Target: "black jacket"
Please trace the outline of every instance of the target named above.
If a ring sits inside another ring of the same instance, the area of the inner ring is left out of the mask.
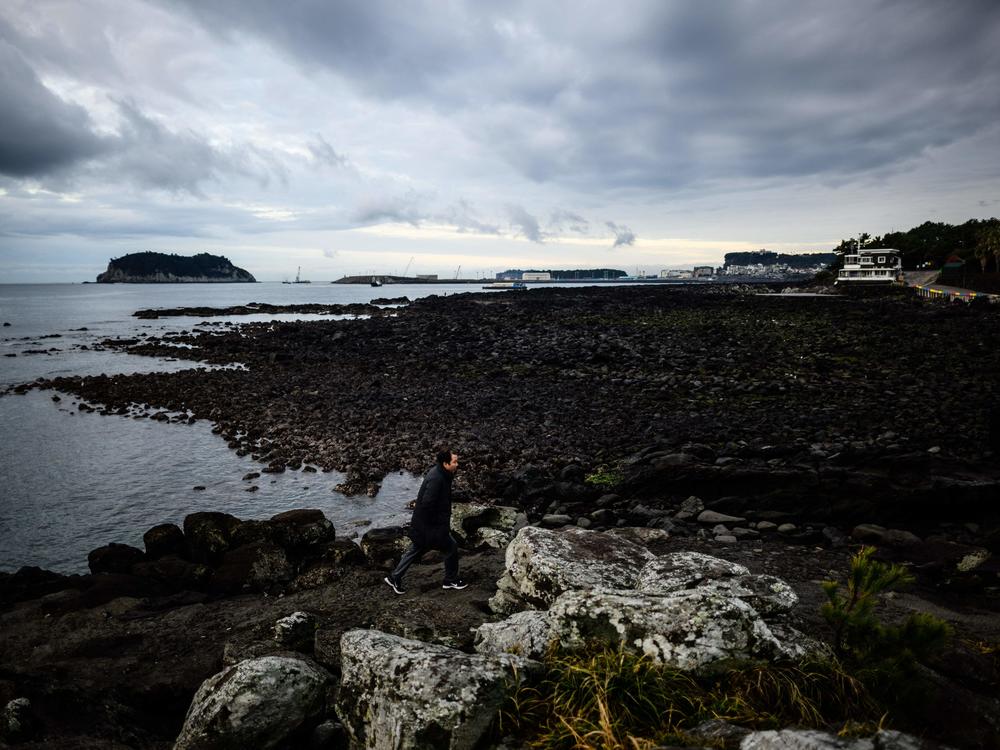
[[[425,476],[418,493],[411,522],[409,535],[412,541],[419,546],[445,550],[450,546],[451,490],[453,475],[439,464],[435,465]]]

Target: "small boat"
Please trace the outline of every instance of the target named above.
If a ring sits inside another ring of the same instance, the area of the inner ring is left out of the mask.
[[[527,290],[527,285],[522,281],[497,281],[483,286],[482,289],[499,290]]]
[[[379,287],[383,286],[383,282],[377,278],[373,276],[371,279],[370,284],[371,287]]]
[[[312,282],[308,280],[304,280],[300,278],[301,268],[302,267],[298,267],[296,276],[294,281],[285,280],[281,283],[286,284],[308,284]]]

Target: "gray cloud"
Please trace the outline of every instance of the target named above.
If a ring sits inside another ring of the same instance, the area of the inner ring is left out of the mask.
[[[49,174],[72,166],[105,152],[110,144],[93,132],[93,123],[83,108],[60,99],[45,86],[17,49],[0,37],[0,99],[4,104],[0,109],[0,173],[17,177],[27,177]]]
[[[353,224],[363,226],[389,222],[409,224],[416,227],[429,218],[427,211],[422,206],[423,200],[415,191],[411,190],[400,194],[373,194],[362,198],[349,217],[349,221]]]
[[[459,232],[472,232],[484,234],[498,235],[500,231],[499,226],[481,221],[474,207],[466,199],[460,199],[440,215],[441,220],[456,227]]]
[[[346,5],[294,4],[294,11],[262,0],[178,1],[220,36],[242,31],[259,36],[306,66],[322,65],[351,81],[368,96],[418,99],[455,117],[470,136],[500,155],[528,179],[609,190],[674,189],[726,180],[816,176],[828,178],[899,167],[929,150],[962,139],[1000,118],[1000,24],[1000,7],[992,0],[963,2],[961,11],[933,0],[827,3],[816,0],[727,5],[725,12],[702,2],[633,1],[622,14],[596,8],[578,14],[573,3],[482,5],[372,2]]]
[[[615,238],[612,248],[635,245],[636,236],[632,230],[626,226],[617,224],[611,221],[607,221],[606,225],[612,232]]]
[[[512,204],[507,206],[507,211],[511,228],[516,236],[522,236],[529,240],[540,244],[544,242],[545,238],[545,234],[541,231],[539,223],[537,218],[526,211],[522,206]]]
[[[555,232],[569,231],[578,234],[587,234],[589,231],[589,224],[588,220],[576,213],[562,209],[555,209],[550,216],[549,227]]]
[[[334,168],[338,168],[345,167],[348,163],[346,157],[337,153],[333,147],[325,140],[321,134],[315,133],[312,140],[307,145],[313,159],[316,164]]]

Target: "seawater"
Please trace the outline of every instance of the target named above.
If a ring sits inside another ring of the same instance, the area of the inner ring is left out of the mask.
[[[263,468],[248,457],[237,457],[203,420],[190,425],[79,412],[74,398],[62,394],[59,403],[52,400],[53,391],[34,391],[27,394],[0,397],[0,571],[11,572],[26,564],[63,572],[86,572],[88,551],[113,541],[142,547],[142,533],[160,522],[181,523],[187,513],[208,510],[227,512],[241,518],[265,518],[288,509],[307,507],[322,509],[337,528],[338,536],[360,535],[370,527],[401,523],[410,516],[405,504],[414,497],[421,478],[401,473],[387,476],[377,497],[345,497],[332,489],[344,478],[336,473],[287,472],[244,482],[243,475]],[[368,302],[377,297],[444,295],[480,290],[469,284],[364,286],[356,285],[257,283],[253,284],[106,285],[84,284],[0,285],[0,322],[12,325],[0,328],[0,388],[45,377],[168,371],[200,366],[189,361],[141,357],[89,348],[107,338],[157,335],[199,327],[202,318],[182,317],[143,321],[132,316],[140,308],[199,306],[224,307],[255,302],[285,304]],[[238,324],[260,320],[327,320],[331,316],[291,315],[212,317],[209,321]],[[254,493],[244,491],[251,484],[260,488]]]

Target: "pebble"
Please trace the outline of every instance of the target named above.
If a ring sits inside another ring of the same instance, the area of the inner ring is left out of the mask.
[[[742,517],[736,517],[710,510],[704,510],[697,516],[697,521],[701,523],[710,524],[741,523],[747,520]]]
[[[777,529],[778,533],[785,534],[791,534],[797,531],[797,525],[790,523],[785,523],[778,526]]]

